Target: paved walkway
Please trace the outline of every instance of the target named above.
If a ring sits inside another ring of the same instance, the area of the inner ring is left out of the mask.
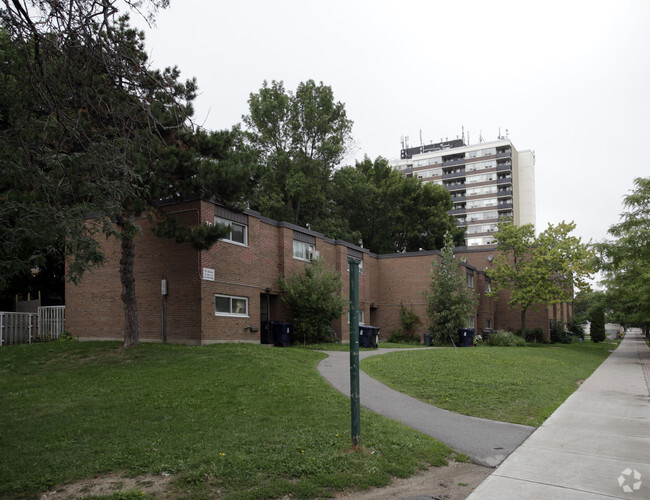
[[[374,412],[401,422],[423,433],[442,441],[454,449],[467,455],[476,463],[491,467],[496,467],[525,440],[536,429],[532,427],[465,416],[434,407],[390,388],[360,371],[360,399],[363,406]],[[320,362],[318,366],[319,371],[338,391],[350,396],[350,352],[328,352],[329,357]],[[380,349],[373,351],[360,351],[360,360],[367,357],[394,351],[396,349]]]
[[[616,350],[551,416],[470,495],[471,500],[546,499],[650,499],[650,350],[639,332],[630,332]]]

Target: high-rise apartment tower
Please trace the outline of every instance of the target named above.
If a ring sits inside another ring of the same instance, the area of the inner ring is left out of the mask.
[[[497,224],[501,218],[508,217],[513,219],[516,225],[535,224],[535,177],[534,173],[535,159],[533,152],[529,150],[517,151],[508,138],[500,137],[496,141],[467,145],[460,139],[402,149],[400,159],[391,161],[390,165],[405,175],[418,177],[424,182],[430,182],[444,186],[452,195],[453,207],[449,213],[455,216],[459,225],[466,226],[466,246],[471,247],[493,245],[493,233],[497,231]]]

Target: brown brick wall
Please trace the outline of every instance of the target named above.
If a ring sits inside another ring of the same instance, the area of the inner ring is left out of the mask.
[[[167,300],[167,341],[200,344],[237,341],[260,342],[261,300],[270,300],[271,320],[284,321],[291,318],[281,299],[279,276],[289,276],[312,264],[293,258],[294,226],[265,219],[251,211],[248,217],[248,246],[219,241],[211,249],[199,252],[189,244],[181,245],[155,236],[148,221],[141,218],[142,234],[136,238],[135,274],[141,337],[142,341],[161,341],[163,300],[160,289],[162,277],[168,280],[169,293]],[[360,276],[360,307],[364,312],[366,324],[381,327],[381,339],[386,339],[392,328],[400,327],[399,308],[401,303],[413,308],[422,321],[417,333],[421,335],[428,329],[425,292],[429,286],[432,262],[440,258],[438,251],[377,256],[342,242],[333,242],[316,233],[308,233],[315,236],[317,249],[325,266],[340,273],[343,296],[349,297],[348,248],[363,252],[363,272]],[[67,327],[75,337],[100,339],[122,339],[123,312],[120,298],[119,265],[120,244],[113,239],[103,242],[108,260],[105,265],[86,274],[78,286],[68,285],[66,292],[67,306]],[[457,258],[465,257],[468,268],[474,273],[474,288],[481,298],[474,324],[478,332],[484,330],[486,319],[491,319],[493,329],[519,327],[519,310],[507,307],[507,293],[495,301],[485,296],[485,276],[482,270],[491,264],[488,257],[494,250],[470,250],[457,252]],[[209,202],[191,202],[168,207],[183,223],[214,222],[215,206]],[[215,315],[215,293],[248,298],[249,311],[246,317]],[[542,326],[547,334],[549,317],[568,318],[573,314],[570,306],[562,305],[550,310],[545,307],[528,310],[527,327]],[[348,311],[332,325],[342,341],[349,341]],[[214,281],[203,279],[203,268],[214,270]]]
[[[140,338],[144,341],[162,341],[162,322],[163,300],[161,293],[161,281],[164,277],[168,281],[167,312],[167,338],[169,342],[199,343],[200,337],[199,296],[197,285],[199,281],[198,252],[189,244],[180,245],[166,239],[158,238],[152,233],[150,221],[143,218],[136,221],[141,228],[141,233],[135,240],[136,254],[134,268],[139,320]],[[66,328],[74,335],[84,339],[123,339],[123,308],[120,296],[121,286],[119,275],[120,245],[116,238],[106,240],[103,244],[107,260],[104,265],[86,273],[78,285],[66,284]],[[175,210],[182,222],[195,222],[199,216],[197,210]]]
[[[430,275],[432,263],[439,258],[439,253],[424,252],[416,254],[397,254],[390,256],[383,256],[377,259],[378,269],[378,282],[376,287],[378,292],[377,309],[375,314],[377,326],[381,327],[381,338],[385,340],[390,334],[392,329],[401,327],[400,312],[400,307],[402,303],[407,307],[412,308],[422,322],[417,329],[417,333],[421,335],[428,330],[428,322],[426,310],[427,303],[425,293],[430,284]]]

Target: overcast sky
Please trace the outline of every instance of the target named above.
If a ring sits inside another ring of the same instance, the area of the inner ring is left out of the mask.
[[[633,178],[650,174],[650,111],[650,0],[578,1],[480,1],[240,0],[228,2],[209,0],[171,0],[171,7],[159,13],[156,26],[147,30],[146,46],[153,67],[178,66],[184,78],[197,77],[201,93],[196,102],[196,121],[211,130],[230,128],[248,111],[248,95],[259,90],[264,80],[284,80],[285,88],[294,91],[300,82],[312,79],[332,87],[336,99],[344,103],[353,127],[355,147],[348,163],[365,156],[398,159],[403,135],[409,137],[410,146],[428,143],[469,133],[470,143],[490,141],[507,132],[517,150],[532,149],[536,157],[537,230],[564,220],[577,222],[576,234],[585,240],[603,240],[623,209],[622,198],[633,186]]]

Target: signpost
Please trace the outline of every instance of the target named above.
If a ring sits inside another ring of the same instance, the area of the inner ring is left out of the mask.
[[[349,271],[350,319],[350,361],[351,413],[351,428],[352,446],[360,446],[360,402],[359,379],[359,270],[359,264],[358,260],[348,258]]]

